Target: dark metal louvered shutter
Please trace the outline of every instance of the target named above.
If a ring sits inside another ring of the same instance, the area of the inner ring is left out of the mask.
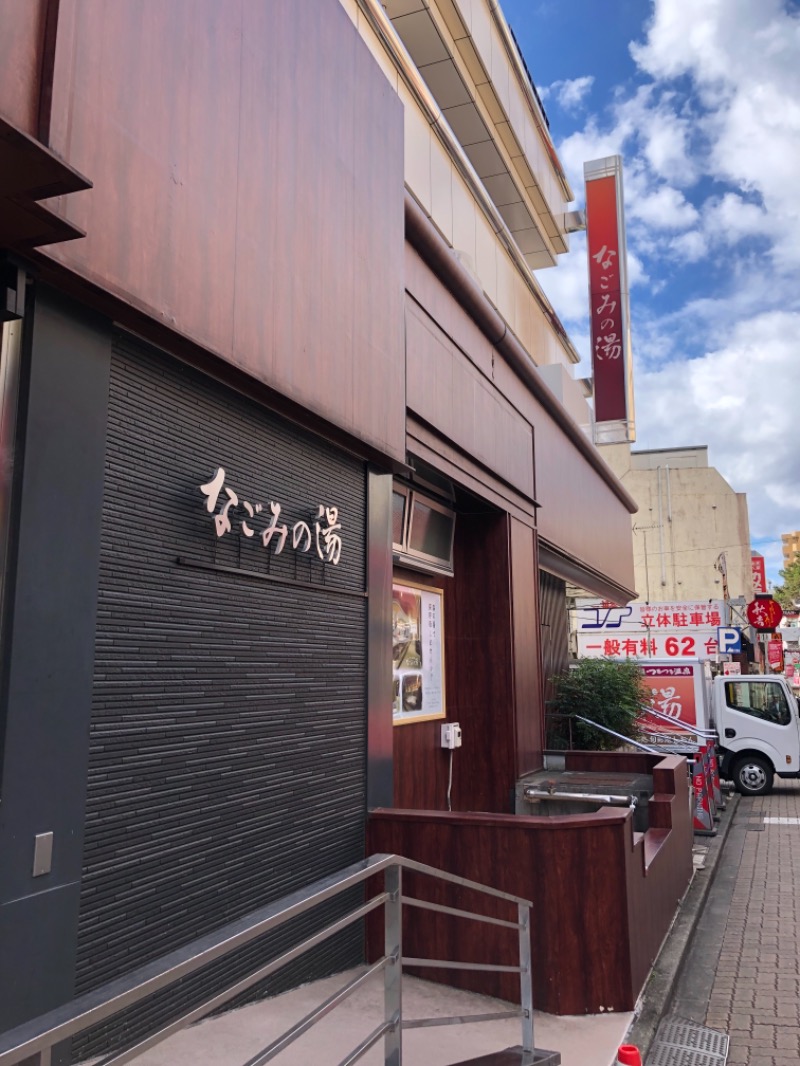
[[[121,334],[115,341],[112,369],[76,993],[82,992],[364,856],[366,687],[365,464],[134,339]],[[337,567],[287,548],[278,556],[238,530],[218,539],[200,488],[220,465],[243,499],[280,502],[285,515],[308,514],[316,504],[339,507],[343,551]],[[183,985],[177,995],[155,998],[126,1019],[128,1040],[264,956],[259,946]],[[356,927],[270,983],[269,992],[352,965],[362,956],[361,933]],[[314,916],[284,932],[274,946],[294,942],[314,927]],[[83,1057],[104,1045],[115,1030],[91,1034],[76,1050]]]

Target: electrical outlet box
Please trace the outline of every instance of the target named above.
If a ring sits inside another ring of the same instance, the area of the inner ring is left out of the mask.
[[[453,749],[461,747],[462,743],[462,732],[459,723],[443,723],[441,729],[441,747],[447,749]]]

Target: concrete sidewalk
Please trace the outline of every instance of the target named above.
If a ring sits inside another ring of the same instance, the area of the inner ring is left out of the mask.
[[[672,1018],[684,1019],[730,1035],[728,1066],[797,1066],[800,1061],[800,816],[800,782],[778,780],[771,796],[739,799],[716,862],[716,869],[673,988],[664,989],[662,1012]],[[648,1047],[639,1022],[631,1032],[640,1031],[640,1049]]]
[[[232,1063],[244,1063],[344,984],[356,971],[320,981],[205,1021],[172,1037],[135,1061],[142,1066],[227,1066]],[[277,1066],[323,1066],[338,1063],[381,1022],[383,1015],[383,987],[381,977],[373,978],[275,1060]],[[560,1052],[563,1066],[610,1066],[631,1020],[631,1014],[612,1014],[581,1017],[557,1017],[536,1012],[534,1026],[536,1047]],[[410,1030],[403,1037],[404,1066],[443,1066],[520,1044],[520,1021],[509,1020]],[[403,983],[404,1014],[408,1018],[479,1014],[511,1009],[509,1004],[405,976]],[[380,1043],[358,1061],[370,1066],[379,1066],[384,1060]]]
[[[729,1066],[796,1066],[800,1060],[800,794],[800,782],[777,780],[773,795],[741,799],[721,861],[720,877],[714,884],[703,926],[704,935],[693,946],[675,996],[674,1011],[730,1034]]]

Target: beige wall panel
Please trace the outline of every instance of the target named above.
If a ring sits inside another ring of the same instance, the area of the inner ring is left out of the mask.
[[[497,268],[498,242],[494,232],[481,212],[476,215],[476,267],[479,278],[484,291],[491,301],[496,304],[497,292]]]
[[[448,155],[435,134],[431,139],[431,215],[437,226],[451,244],[453,243],[453,182],[460,180],[454,175],[452,164]]]
[[[492,81],[498,98],[505,112],[506,116],[510,116],[511,106],[511,74],[509,60],[499,35],[492,22],[491,29],[491,56],[489,65],[489,58],[485,52],[483,56],[484,62],[491,71]]]
[[[470,28],[475,48],[487,72],[491,73],[492,23],[488,7],[484,0],[473,0],[471,7],[471,19]]]
[[[429,125],[410,93],[401,81],[398,86],[400,98],[404,108],[404,173],[406,183],[413,192],[418,201],[430,212],[432,207],[431,194],[431,141],[432,133]]]
[[[529,350],[534,362],[538,365],[542,365],[547,362],[546,358],[545,323],[541,311],[536,307],[531,308],[531,346]]]
[[[456,250],[469,256],[473,265],[476,261],[476,224],[477,206],[473,198],[457,175],[453,176],[453,246]]]
[[[508,324],[513,324],[515,315],[514,294],[514,285],[516,274],[516,269],[506,253],[502,248],[498,248],[497,261],[497,308]]]
[[[518,278],[515,284],[515,333],[522,345],[535,361],[533,341],[533,327],[532,323],[533,311],[530,292],[523,280]]]

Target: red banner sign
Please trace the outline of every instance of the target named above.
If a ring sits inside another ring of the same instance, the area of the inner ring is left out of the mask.
[[[684,727],[697,725],[697,715],[694,676],[691,666],[675,667],[646,665],[642,667],[645,686],[650,690],[653,708],[661,714],[673,719],[672,725],[646,713],[642,716],[642,728],[649,732],[656,733],[676,731],[680,733]]]
[[[764,558],[760,553],[752,552],[751,557],[752,577],[754,592],[757,594],[762,593],[767,593],[767,587]]]
[[[747,607],[747,617],[751,625],[758,630],[763,631],[775,629],[780,623],[783,617],[782,607],[770,596],[753,600]]]
[[[771,668],[777,671],[783,670],[783,647],[782,638],[778,637],[773,637],[768,643],[768,662]]]
[[[586,178],[587,241],[589,262],[591,335],[594,384],[595,414],[597,422],[624,420],[628,419],[627,402],[627,375],[626,326],[624,304],[627,295],[623,287],[625,246],[618,209],[618,176],[617,172],[603,176]],[[587,173],[593,164],[586,164]]]

